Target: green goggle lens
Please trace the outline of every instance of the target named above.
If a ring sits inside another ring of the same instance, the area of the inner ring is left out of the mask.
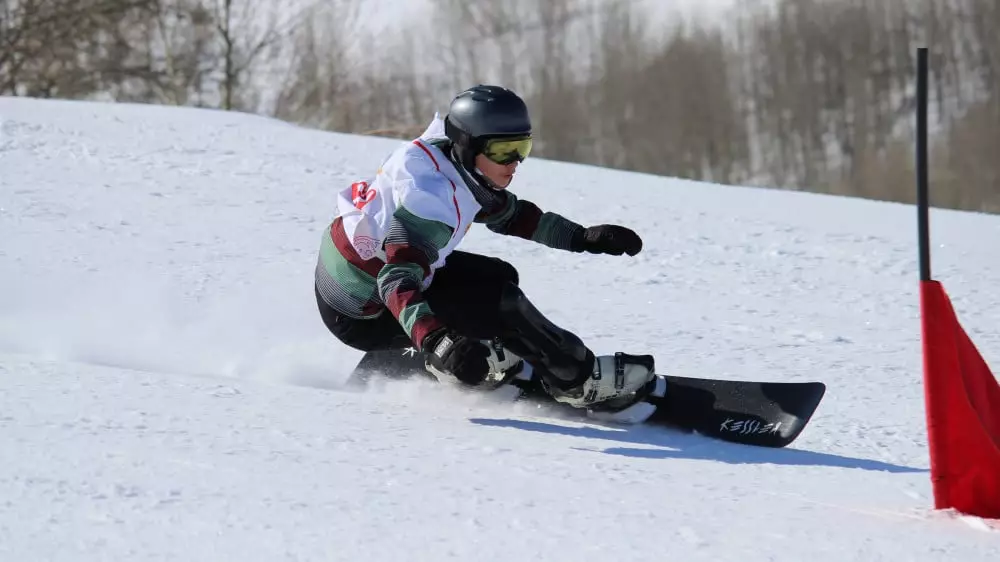
[[[529,155],[532,145],[532,139],[529,137],[519,137],[521,138],[507,139],[498,138],[488,140],[483,150],[483,154],[489,159],[497,164],[506,165],[516,161],[522,161]]]

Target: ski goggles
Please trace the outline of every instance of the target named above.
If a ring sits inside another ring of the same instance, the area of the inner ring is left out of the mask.
[[[487,140],[483,148],[482,153],[490,160],[498,164],[505,165],[509,164],[515,161],[521,162],[529,155],[532,145],[532,140],[530,136],[525,137],[507,138],[494,138]]]

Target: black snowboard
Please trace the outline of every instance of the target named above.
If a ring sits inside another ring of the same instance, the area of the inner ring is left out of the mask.
[[[642,423],[649,425],[661,425],[691,430],[714,438],[756,446],[783,447],[795,440],[807,424],[825,394],[825,384],[818,382],[750,382],[657,375],[667,381],[666,395],[662,397],[650,396],[646,401],[658,407],[652,416]],[[363,385],[371,376],[405,379],[415,376],[429,376],[423,365],[423,356],[413,348],[367,352],[352,373],[349,384]],[[531,380],[517,379],[511,382],[521,389],[523,397],[551,401],[536,377]],[[579,410],[582,417],[587,412]]]

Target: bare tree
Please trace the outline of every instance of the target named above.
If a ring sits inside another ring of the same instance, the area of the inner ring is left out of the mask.
[[[443,53],[442,67],[449,70],[448,92],[456,92],[475,83],[498,83],[512,88],[523,89],[527,82],[523,73],[519,73],[532,59],[525,35],[529,28],[537,29],[538,24],[527,19],[535,4],[527,0],[512,0],[508,2],[498,2],[487,0],[432,0],[431,26],[437,31],[432,32],[431,39],[436,42],[436,52]]]
[[[365,100],[359,98],[362,87],[359,70],[367,36],[351,32],[357,17],[360,2],[353,0],[337,0],[329,3],[313,5],[306,13],[303,23],[292,36],[291,61],[276,98],[271,113],[280,118],[323,128],[344,131],[356,131],[358,119],[356,111],[362,107]]]
[[[136,49],[135,56],[142,59],[148,69],[148,79],[127,84],[118,93],[118,99],[144,101],[177,105],[213,106],[212,94],[212,76],[218,68],[218,58],[214,49],[213,36],[215,23],[211,12],[197,0],[157,0],[155,7],[148,20],[140,31],[141,36],[135,39]]]
[[[574,0],[552,0],[547,2],[534,2],[521,19],[526,23],[537,22],[537,29],[524,29],[518,34],[530,45],[533,56],[525,62],[531,73],[531,88],[526,88],[539,131],[538,154],[558,160],[580,161],[583,150],[580,140],[588,137],[591,132],[590,120],[594,117],[587,102],[587,96],[580,93],[589,91],[576,68],[583,67],[586,61],[575,55],[585,48],[573,33],[573,27],[586,12],[582,2]]]
[[[226,110],[237,109],[255,109],[254,89],[247,86],[252,70],[268,51],[279,49],[302,23],[305,11],[295,10],[295,6],[265,0],[213,0],[213,18],[218,38],[221,43],[220,56],[222,63],[220,86],[221,107]]]
[[[636,101],[640,94],[640,83],[643,71],[648,63],[648,41],[642,15],[636,11],[634,3],[628,0],[615,0],[608,3],[597,17],[591,19],[592,28],[590,34],[596,43],[589,63],[588,89],[590,100],[592,129],[589,143],[590,161],[597,164],[621,168],[631,167],[634,163],[629,156],[635,136],[632,127],[637,115]]]
[[[137,15],[148,8],[153,0],[0,0],[0,93],[41,97],[79,98],[102,92],[112,80],[118,79],[133,69],[114,64],[122,58],[124,31]]]
[[[992,0],[771,0],[739,2],[722,24],[654,26],[635,0],[431,0],[426,20],[404,22],[387,32],[360,24],[362,0],[297,0],[299,9],[270,0],[0,0],[0,94],[138,101],[256,111],[326,129],[404,137],[418,135],[434,111],[444,111],[453,94],[474,83],[497,83],[516,89],[529,102],[538,134],[538,156],[730,183],[750,183],[902,201],[910,200],[914,51],[919,44],[931,47],[934,180],[940,205],[1000,212],[1000,45],[994,29],[1000,20],[1000,3]]]
[[[627,116],[622,138],[626,167],[645,171],[698,179],[729,181],[747,168],[748,149],[746,124],[737,97],[739,89],[733,81],[732,58],[720,31],[707,29],[697,24],[678,24],[661,44],[648,46],[649,52],[641,57],[638,66],[629,71],[631,92],[622,111],[611,114]]]

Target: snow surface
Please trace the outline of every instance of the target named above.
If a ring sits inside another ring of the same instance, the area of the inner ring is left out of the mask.
[[[555,321],[575,331],[598,352],[654,353],[661,371],[681,375],[828,383],[828,394],[811,424],[791,447],[779,451],[723,443],[666,429],[612,427],[568,421],[541,409],[414,383],[398,383],[363,393],[336,390],[361,354],[334,341],[317,318],[312,287],[315,253],[337,189],[371,172],[396,141],[314,131],[250,115],[189,109],[0,98],[0,560],[431,560],[741,560],[999,560],[1000,536],[985,521],[932,510],[921,384],[915,210],[910,206],[782,191],[718,186],[532,159],[524,163],[513,186],[519,195],[583,223],[622,222],[639,230],[646,247],[636,258],[568,254],[474,228],[463,249],[504,257],[519,268],[525,292]],[[990,364],[1000,365],[1000,217],[933,210],[934,277],[944,282],[965,325]]]

